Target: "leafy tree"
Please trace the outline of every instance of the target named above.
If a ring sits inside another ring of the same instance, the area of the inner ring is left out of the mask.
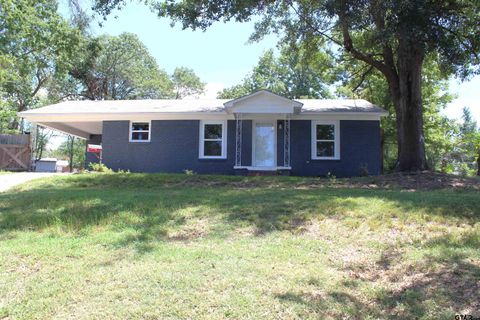
[[[425,61],[422,84],[425,132],[426,158],[430,168],[437,170],[445,171],[448,163],[448,155],[453,149],[456,143],[457,125],[440,113],[453,98],[448,92],[448,81],[439,68],[434,56],[430,56]],[[393,170],[397,165],[396,115],[395,110],[388,87],[388,83],[381,73],[360,62],[354,62],[342,65],[343,86],[338,88],[337,95],[365,99],[388,110],[390,115],[382,119],[382,151],[384,168],[388,171]]]
[[[14,113],[39,106],[40,94],[50,82],[65,76],[71,66],[72,57],[76,54],[81,36],[80,31],[72,26],[57,13],[57,2],[53,0],[0,0],[0,93],[2,102],[0,116],[2,120],[1,129],[15,130],[19,128],[19,123]]]
[[[188,68],[184,67],[176,67],[171,77],[175,93],[175,99],[181,99],[187,96],[194,95],[202,94],[205,89],[205,83],[202,82],[198,76],[194,73],[193,69]]]
[[[273,50],[266,51],[260,58],[258,63],[253,69],[251,73],[243,79],[242,83],[223,90],[219,93],[219,98],[226,99],[233,99],[241,96],[246,95],[258,90],[265,89],[292,99],[305,98],[326,98],[331,96],[327,85],[333,83],[336,74],[333,58],[325,51],[317,51],[312,55],[307,55],[305,49],[300,47],[293,43],[291,46],[285,46],[281,49],[280,56],[276,58]]]
[[[35,129],[36,130],[35,137],[35,143],[34,148],[35,160],[39,160],[43,158],[44,154],[48,151],[47,146],[49,142],[56,134],[55,132],[47,128],[42,127],[40,126],[36,126]]]
[[[459,141],[457,145],[459,150],[460,158],[461,163],[464,164],[464,171],[468,172],[474,170],[475,166],[477,167],[476,174],[480,176],[480,130],[477,125],[476,121],[473,118],[470,109],[464,106],[462,118],[463,122],[460,126],[459,131]]]
[[[109,99],[113,100],[126,99],[148,99],[163,98],[172,96],[172,84],[166,72],[160,69],[154,57],[152,57],[145,46],[136,35],[129,33],[124,33],[118,36],[110,36],[106,35],[91,39],[85,43],[83,53],[76,65],[70,72],[73,78],[80,82],[80,96],[92,100],[100,100]]]
[[[58,147],[58,148],[50,153],[50,156],[60,159],[64,159],[69,161],[70,171],[73,171],[74,168],[79,169],[84,168],[85,158],[85,149],[86,147],[85,140],[77,138],[69,135]]]
[[[240,22],[250,20],[253,15],[262,14],[262,20],[258,23],[253,39],[258,39],[270,32],[283,32],[287,39],[299,39],[308,43],[316,42],[319,38],[326,39],[333,45],[340,47],[355,60],[363,62],[379,72],[387,81],[391,99],[395,109],[398,153],[398,169],[404,171],[426,169],[422,83],[423,66],[426,56],[435,53],[443,72],[464,77],[478,71],[480,44],[480,7],[477,0],[428,1],[392,0],[383,1],[371,0],[268,1],[204,0],[181,0],[179,1],[158,1],[153,5],[160,17],[169,17],[175,22],[181,22],[184,27],[207,29],[213,22],[221,20],[226,21],[233,19]],[[95,0],[94,9],[107,15],[111,10],[124,3],[124,0]]]

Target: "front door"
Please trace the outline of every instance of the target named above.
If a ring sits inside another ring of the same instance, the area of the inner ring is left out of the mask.
[[[255,167],[274,167],[276,162],[275,133],[275,127],[273,122],[256,122],[254,129],[254,156],[253,162]]]

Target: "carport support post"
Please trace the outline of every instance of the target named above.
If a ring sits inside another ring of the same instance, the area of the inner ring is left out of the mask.
[[[243,122],[241,116],[241,114],[235,113],[234,115],[236,122],[236,145],[235,162],[235,166],[239,167],[241,166],[242,150],[242,130]]]
[[[285,114],[284,121],[284,167],[289,167],[290,165],[290,116],[289,114]]]
[[[38,125],[34,123],[31,123],[31,138],[30,143],[31,155],[30,166],[29,170],[35,169],[34,168],[36,156],[36,148],[38,129]]]

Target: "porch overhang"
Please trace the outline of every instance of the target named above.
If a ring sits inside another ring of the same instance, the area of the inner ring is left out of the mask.
[[[246,96],[241,97],[237,99],[231,100],[224,103],[225,111],[229,114],[299,114],[303,105],[301,102],[283,97],[266,90],[261,90]]]

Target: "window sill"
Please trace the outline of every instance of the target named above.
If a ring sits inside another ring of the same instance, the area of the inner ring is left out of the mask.
[[[325,160],[330,161],[334,160],[333,161],[337,160],[337,161],[342,159],[337,157],[335,158],[311,158],[312,161],[323,161]]]
[[[197,159],[202,160],[225,160],[228,158],[226,157],[200,157]]]

